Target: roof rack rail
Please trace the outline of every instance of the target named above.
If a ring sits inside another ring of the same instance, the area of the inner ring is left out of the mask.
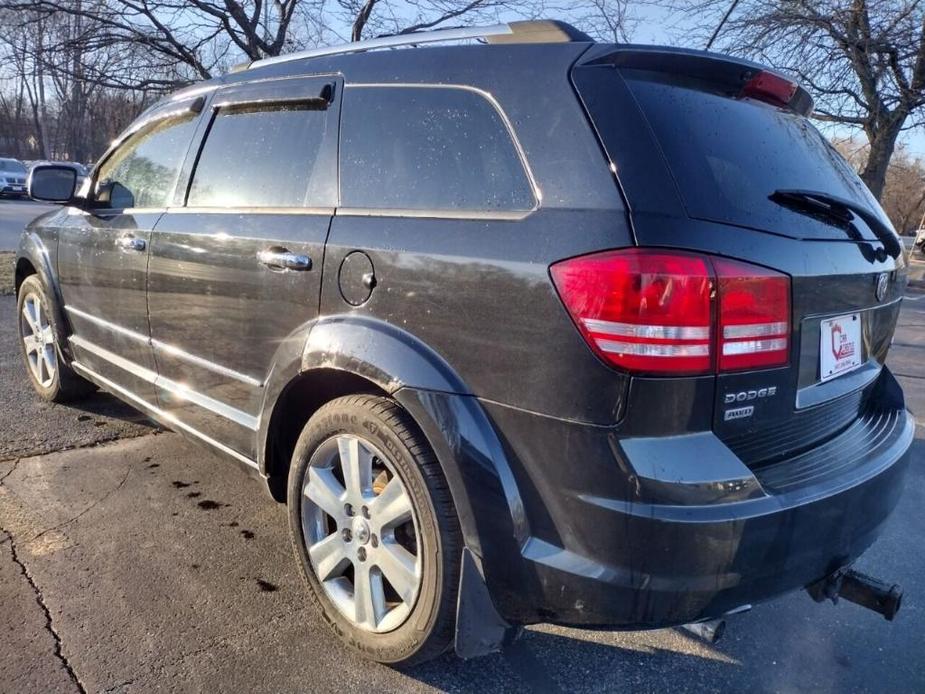
[[[554,20],[534,20],[484,26],[453,28],[393,35],[328,47],[321,47],[257,60],[247,65],[236,66],[233,71],[256,68],[291,61],[317,57],[363,52],[377,49],[419,45],[428,43],[462,41],[472,39],[484,39],[489,43],[553,43],[577,41],[590,42],[594,40],[565,22]]]

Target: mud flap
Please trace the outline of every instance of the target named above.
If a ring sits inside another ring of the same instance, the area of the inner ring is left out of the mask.
[[[461,659],[470,659],[496,652],[509,643],[519,634],[520,629],[507,623],[498,613],[493,604],[478,561],[468,548],[464,548],[462,554],[457,606],[455,644],[455,652]]]

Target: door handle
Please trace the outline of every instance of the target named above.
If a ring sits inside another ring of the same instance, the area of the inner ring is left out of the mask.
[[[121,236],[116,242],[118,246],[124,250],[140,251],[144,251],[146,247],[146,242],[142,239],[131,236]]]
[[[291,252],[285,249],[272,248],[257,252],[257,258],[260,263],[267,266],[272,269],[283,270],[304,271],[312,269],[312,262],[309,256]]]

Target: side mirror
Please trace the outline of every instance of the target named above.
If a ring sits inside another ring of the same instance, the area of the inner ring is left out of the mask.
[[[77,173],[75,169],[69,166],[53,165],[36,165],[30,172],[27,187],[30,198],[39,201],[57,203],[68,203],[73,199],[77,181]]]
[[[134,195],[129,189],[117,181],[107,179],[99,183],[95,197],[95,201],[98,206],[106,207],[114,209],[125,209],[134,207]]]

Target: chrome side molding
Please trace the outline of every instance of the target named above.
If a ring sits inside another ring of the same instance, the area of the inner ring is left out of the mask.
[[[263,387],[264,383],[260,380],[187,352],[176,347],[148,337],[132,330],[97,317],[68,305],[64,309],[69,313],[93,323],[98,326],[139,342],[147,344],[155,349],[200,367],[254,387]]]
[[[258,418],[211,397],[193,390],[182,384],[175,382],[87,340],[77,336],[70,336],[69,340],[72,346],[89,352],[148,383],[165,390],[172,395],[195,404],[209,411],[252,431],[256,431],[258,427]]]

